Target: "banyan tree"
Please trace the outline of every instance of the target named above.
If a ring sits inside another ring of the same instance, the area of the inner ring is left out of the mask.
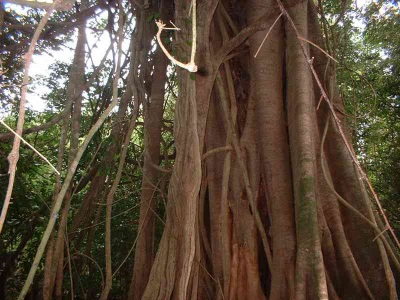
[[[390,299],[397,300],[400,270],[398,242],[367,176],[359,163],[351,142],[351,132],[347,125],[344,103],[336,82],[337,62],[321,29],[320,9],[313,0],[223,0],[162,0],[154,1],[109,2],[119,23],[114,41],[121,42],[129,10],[135,23],[130,39],[128,68],[109,78],[113,88],[104,111],[113,115],[110,133],[113,141],[98,161],[88,165],[86,187],[82,190],[78,163],[90,141],[79,143],[80,136],[94,134],[81,132],[80,125],[85,69],[85,22],[80,23],[73,65],[70,70],[64,115],[61,124],[60,161],[67,150],[67,175],[57,181],[53,198],[53,209],[45,241],[38,249],[35,262],[44,254],[44,276],[39,281],[44,299],[61,298],[66,294],[68,281],[78,282],[85,258],[77,259],[76,274],[66,281],[68,271],[67,244],[72,244],[87,257],[100,241],[105,244],[105,283],[85,295],[110,300],[115,281],[125,281],[124,292],[117,299]],[[130,277],[119,279],[113,256],[123,242],[112,239],[111,219],[114,197],[129,155],[132,132],[139,122],[143,129],[144,152],[137,160],[142,173],[137,223],[134,248],[131,252]],[[162,133],[165,129],[166,91],[172,80],[176,97],[173,109],[173,153],[164,157]],[[103,229],[89,226],[100,222],[103,216],[106,220],[103,241],[95,240],[95,231]],[[79,207],[70,212],[74,193],[84,193]],[[158,213],[161,202],[166,207],[161,229]],[[118,94],[118,76],[124,76],[124,85]],[[26,295],[34,278],[30,275],[24,289]],[[90,1],[82,1],[81,8],[86,10]],[[103,165],[111,169],[110,173],[100,171]],[[105,120],[99,115],[95,127]],[[60,218],[53,217],[58,208]],[[102,207],[96,204],[103,198]]]

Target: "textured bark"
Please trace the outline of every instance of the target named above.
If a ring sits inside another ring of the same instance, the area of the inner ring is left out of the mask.
[[[310,298],[321,299],[328,299],[327,285],[323,261],[317,211],[317,205],[318,197],[316,189],[316,156],[313,129],[316,123],[311,74],[308,65],[307,60],[302,51],[301,45],[294,30],[288,21],[286,25],[287,41],[287,85],[288,116],[289,130],[292,164],[293,182],[295,201],[295,211],[297,242],[296,267],[296,299],[306,299]],[[295,25],[302,36],[307,38],[307,2],[291,7],[288,11],[292,16]]]
[[[230,239],[230,212],[228,207],[227,192],[227,183],[229,178],[231,163],[231,153],[224,151],[207,157],[204,161],[207,170],[208,200],[209,211],[204,212],[209,215],[210,255],[210,259],[212,263],[213,277],[221,279],[220,283],[223,287],[229,279],[230,261],[231,254]],[[206,150],[216,149],[227,145],[226,132],[225,126],[221,126],[220,120],[224,118],[222,111],[218,108],[217,101],[214,97],[210,102],[209,118],[207,126],[205,141],[206,145]],[[218,290],[217,285],[214,289]]]
[[[179,94],[175,109],[175,119],[174,130],[175,144],[177,153],[169,187],[167,209],[167,222],[150,275],[143,299],[176,299],[197,298],[197,295],[207,293],[199,285],[199,262],[195,258],[201,257],[198,240],[197,220],[198,216],[198,196],[201,180],[201,155],[203,151],[204,136],[212,84],[209,76],[198,76],[195,81],[189,78],[189,74],[185,71],[178,70]],[[216,1],[199,3],[198,10],[198,46],[198,60],[208,67],[209,59],[209,53],[207,48],[210,22],[217,3]],[[175,0],[176,25],[181,28],[183,36],[179,36],[177,44],[181,46],[185,44],[190,27],[185,24],[185,17],[189,10],[189,2]],[[181,54],[185,60],[185,54]]]
[[[341,105],[336,88],[334,69],[329,67],[325,77],[327,58],[298,37],[310,40],[323,48],[321,35],[314,6],[311,1],[289,3],[286,9],[293,23],[285,15],[275,24],[257,57],[253,57],[269,28],[255,33],[248,39],[249,53],[244,45],[229,38],[241,36],[240,29],[256,22],[265,15],[274,16],[278,8],[273,1],[250,0],[245,3],[241,1],[221,1],[218,13],[213,15],[210,29],[198,40],[200,61],[209,72],[195,76],[197,110],[193,109],[187,76],[179,77],[180,92],[176,110],[176,126],[179,131],[185,121],[184,142],[176,135],[177,155],[173,178],[170,184],[167,220],[163,236],[143,299],[386,299],[395,297],[393,274],[389,267],[390,259],[386,253],[388,243],[372,242],[377,233],[363,219],[355,220],[354,212],[343,206],[331,186],[375,224],[375,219],[367,194],[354,169],[352,159],[338,131],[331,126],[321,152],[321,141],[329,111],[325,102],[316,110],[321,93],[311,71],[310,51],[317,72],[336,105]],[[213,54],[235,43],[239,50],[226,61],[219,56],[215,61]],[[200,178],[188,178],[186,169],[182,169],[182,156],[186,159],[186,167],[195,172],[203,171],[200,190]],[[192,201],[198,201],[199,226],[189,220],[195,213]],[[175,7],[177,16],[182,16],[187,12],[178,0]],[[261,245],[262,232],[266,232],[270,246]],[[196,268],[190,259],[191,255],[200,260],[202,268]],[[204,10],[205,5],[199,7],[198,16],[206,18]],[[198,153],[206,152],[200,163],[196,161]],[[261,229],[257,224],[257,214],[263,217]],[[195,118],[197,122],[197,136],[192,132]],[[271,263],[267,263],[268,252],[272,253]],[[194,113],[190,119],[182,111]],[[252,201],[256,202],[259,212],[252,207]],[[210,89],[216,77],[213,94]],[[356,237],[356,228],[363,233]],[[242,16],[246,6],[247,19]],[[198,198],[192,194],[201,190]]]
[[[379,239],[372,243],[377,234],[370,226],[366,226],[366,222],[358,217],[346,207],[336,205],[335,197],[330,194],[331,202],[325,197],[320,198],[329,203],[330,210],[325,209],[325,215],[329,214],[330,218],[335,218],[329,223],[339,259],[337,267],[342,275],[336,286],[339,296],[347,299],[372,298],[379,299],[388,298],[393,299],[393,286],[389,283],[394,281],[392,272],[384,269],[384,262],[386,258],[386,252],[380,244]],[[336,127],[332,126],[328,131],[324,154],[328,161],[325,169],[330,169],[332,181],[338,193],[349,203],[375,224],[375,219],[369,197],[365,193],[365,188],[358,176],[351,157],[343,142],[341,137]],[[330,93],[330,97],[340,111],[344,111],[343,103],[337,89],[335,79],[335,70],[321,52],[313,50],[312,55],[315,59],[315,65],[319,77],[325,81],[327,89]],[[312,40],[322,48],[323,42],[316,18],[316,13],[312,5],[309,5],[309,26]],[[317,114],[319,131],[322,132],[329,114],[327,105],[323,102]],[[346,139],[350,138],[350,132],[347,128],[345,118],[341,116],[342,125],[347,134]],[[376,261],[383,261],[377,265]],[[388,290],[391,296],[387,294]]]
[[[71,134],[70,147],[68,155],[68,167],[76,155],[79,145],[80,127],[82,96],[77,93],[84,84],[85,64],[86,25],[84,23],[79,27],[78,38],[72,67],[69,76],[67,91],[66,107],[73,106],[71,121]],[[71,188],[66,196],[64,207],[62,213],[57,235],[56,239],[54,233],[46,253],[46,260],[43,290],[43,295],[44,299],[52,299],[53,290],[57,282],[58,288],[56,292],[57,299],[62,299],[62,293],[63,266],[64,258],[64,241],[67,218],[71,196]],[[60,171],[62,170],[63,157],[65,149],[66,135],[70,122],[70,116],[65,115],[63,123],[58,166]],[[56,183],[55,196],[58,192],[60,187],[59,176]]]
[[[151,273],[143,299],[186,299],[189,279],[194,262],[195,242],[194,232],[197,209],[196,201],[199,190],[201,177],[199,145],[198,140],[195,95],[195,85],[188,74],[180,74],[180,84],[181,95],[177,100],[174,132],[177,154],[169,188],[167,208],[167,221],[169,225],[165,229]]]
[[[287,129],[287,123],[285,117],[285,103],[283,95],[284,84],[283,80],[284,55],[283,24],[280,19],[270,33],[267,41],[261,49],[256,58],[253,57],[268,31],[261,31],[254,34],[249,40],[253,83],[255,91],[258,138],[261,155],[261,166],[271,217],[271,234],[273,238],[273,253],[278,255],[273,255],[273,264],[271,268],[271,292],[270,299],[294,299],[294,285],[295,241],[294,204],[292,186],[291,169]],[[252,22],[266,12],[274,7],[275,1],[265,1],[253,0],[247,2],[248,22]]]
[[[157,186],[158,176],[158,171],[152,164],[158,165],[160,156],[161,131],[163,119],[164,101],[165,86],[166,82],[167,59],[159,47],[154,59],[154,72],[152,78],[152,84],[149,102],[145,104],[144,131],[144,144],[145,152],[143,169],[143,175],[140,200],[141,202],[140,209],[139,228],[137,244],[135,251],[135,255],[133,275],[129,293],[129,299],[141,299],[146,286],[155,255],[154,250],[154,235],[155,217],[154,213],[156,205],[156,191],[154,187]]]
[[[240,160],[244,159],[254,202],[258,200],[257,196],[259,192],[261,176],[259,165],[260,164],[259,155],[256,144],[255,99],[252,95],[249,95],[246,112],[247,111],[243,132],[240,140],[241,152],[245,154],[241,159],[236,152],[232,165],[231,178],[229,184],[229,205],[232,212],[233,233],[233,237],[231,245],[232,251],[228,299],[241,299],[245,298],[256,299],[265,299],[264,293],[261,286],[258,262],[258,247],[257,234],[258,230],[254,216],[255,212],[250,204],[250,196],[245,187],[246,183],[245,174],[240,166]]]
[[[243,45],[228,61],[214,59],[213,54],[230,43],[229,38],[247,24],[251,24],[275,7],[274,3],[252,0],[246,3],[247,21],[235,9],[245,7],[243,2],[223,1],[230,13],[224,15],[222,8],[214,15],[211,30],[204,33],[199,39],[199,61],[206,66],[207,72],[196,75],[196,80],[189,79],[187,71],[179,71],[180,93],[176,108],[175,138],[177,155],[169,190],[166,226],[144,295],[144,299],[396,299],[395,282],[389,263],[396,262],[386,254],[388,243],[380,240],[371,243],[378,232],[369,225],[379,224],[368,198],[368,194],[353,165],[352,158],[343,142],[343,138],[334,126],[329,127],[326,145],[321,146],[324,125],[330,113],[324,102],[318,112],[316,108],[321,93],[310,71],[310,54],[314,57],[317,73],[323,79],[327,59],[297,38],[301,36],[322,45],[315,13],[310,3],[291,3],[287,9],[296,27],[287,19],[278,21],[256,59],[252,57],[267,31],[255,33],[249,40],[250,56]],[[147,202],[142,208],[140,221],[142,245],[138,245],[130,294],[139,299],[146,283],[153,256],[152,220],[146,221],[149,211]],[[188,5],[176,1],[177,25],[184,30],[176,41],[185,52],[189,29],[182,24],[181,16],[187,13]],[[337,107],[342,105],[338,96],[333,68],[328,68],[328,77],[323,81]],[[353,211],[340,204],[335,190],[369,220],[370,224],[355,216]],[[144,179],[152,178],[152,185],[156,183],[157,172],[148,166],[145,159]],[[207,29],[206,4],[201,4],[199,13],[206,21],[199,21],[199,28]],[[159,147],[153,157],[151,151],[146,155],[153,163],[158,164]],[[158,131],[153,133],[153,141],[159,146]],[[152,148],[146,133],[146,147]],[[210,92],[216,77],[214,93]],[[142,198],[145,190],[144,180]]]
[[[339,116],[343,130],[339,130],[332,117],[329,105],[324,101],[317,110],[322,92],[312,72],[313,67],[335,107],[344,110],[336,84],[335,67],[320,50],[304,41],[310,41],[322,48],[324,43],[313,1],[288,1],[283,9],[281,1],[247,0],[197,1],[197,44],[196,61],[200,71],[193,76],[177,66],[178,97],[175,104],[174,138],[176,155],[169,183],[165,226],[159,246],[155,249],[155,214],[159,174],[161,133],[164,125],[163,117],[165,88],[169,76],[168,59],[152,42],[155,26],[149,20],[161,11],[160,19],[167,22],[171,19],[169,12],[175,9],[174,23],[181,29],[174,32],[173,45],[174,57],[187,63],[191,47],[190,0],[176,0],[158,1],[144,1],[143,7],[133,0],[136,27],[131,37],[130,66],[126,90],[122,97],[110,135],[111,144],[97,164],[90,169],[85,184],[90,183],[82,200],[72,221],[69,237],[79,254],[90,256],[97,237],[95,224],[101,223],[102,205],[106,196],[114,193],[123,171],[120,163],[116,183],[110,187],[115,169],[115,158],[120,152],[125,156],[129,139],[121,146],[127,128],[126,117],[135,98],[134,109],[143,108],[145,152],[141,185],[140,206],[134,262],[131,278],[126,278],[120,288],[129,299],[232,299],[278,300],[295,299],[396,299],[397,254],[393,254],[388,235],[384,233],[376,238],[382,225],[343,138],[349,139],[345,116]],[[63,292],[65,230],[74,186],[67,193],[58,228],[48,248],[44,274],[43,299],[62,298]],[[63,150],[71,124],[70,161],[75,157],[79,142],[80,126],[80,101],[74,98],[71,120],[67,114],[63,127],[59,157],[59,169],[62,165]],[[107,299],[116,275],[111,253],[111,219],[112,195],[107,200],[106,231],[106,281],[101,298]],[[93,120],[109,103],[109,94],[105,91],[95,109]],[[84,264],[76,258],[74,279],[77,287]],[[79,89],[80,79],[69,83],[68,94],[73,96]],[[96,287],[91,287],[87,297],[97,297]],[[254,56],[268,32],[268,37],[255,58]],[[270,27],[281,11],[282,16]]]

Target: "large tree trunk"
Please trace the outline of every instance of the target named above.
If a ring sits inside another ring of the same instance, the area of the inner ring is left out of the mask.
[[[254,55],[280,10],[275,1],[250,0],[245,3],[238,1],[221,1],[215,13],[213,4],[200,4],[198,8],[198,31],[203,30],[197,41],[199,51],[197,63],[205,69],[193,82],[186,71],[179,71],[179,97],[176,105],[175,130],[177,156],[169,189],[166,225],[143,299],[395,299],[396,292],[390,264],[399,266],[396,256],[392,254],[386,235],[377,236],[378,222],[364,185],[359,177],[352,157],[342,135],[335,122],[331,121],[326,135],[324,130],[331,113],[325,101],[317,111],[321,91],[310,68],[313,63],[321,81],[328,87],[328,93],[337,106],[341,105],[336,92],[334,77],[323,78],[328,58],[303,40],[309,40],[323,48],[317,17],[312,1],[288,3],[282,18],[277,21],[256,59]],[[188,7],[177,0],[175,6],[177,22],[184,32],[191,30],[178,21],[187,14]],[[258,29],[263,29],[251,35],[248,42],[249,50],[242,43],[241,37],[249,33],[252,26],[238,33],[245,25],[259,24]],[[221,53],[233,44],[240,49],[228,61],[224,61],[230,50],[221,57]],[[261,27],[259,18],[267,16],[269,26]],[[365,218],[359,216],[348,204],[356,208]],[[247,18],[243,18],[243,9],[247,10]],[[345,119],[339,125],[345,127]]]
[[[271,299],[294,299],[294,270],[296,242],[295,231],[292,180],[286,116],[285,115],[284,84],[283,80],[284,64],[284,42],[283,38],[284,32],[283,23],[281,18],[271,32],[268,39],[255,58],[253,57],[257,51],[268,30],[257,32],[249,39],[252,73],[255,91],[258,135],[261,158],[261,167],[271,218],[271,233],[274,237],[272,245],[272,253],[280,253],[280,255],[274,255],[271,270]],[[248,2],[248,22],[253,22],[273,7],[276,2],[270,1],[253,0]]]

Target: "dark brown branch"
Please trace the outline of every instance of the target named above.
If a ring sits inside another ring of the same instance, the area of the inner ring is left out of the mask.
[[[67,108],[61,112],[53,117],[49,122],[36,126],[34,126],[24,130],[23,131],[22,133],[25,134],[33,133],[45,130],[50,128],[54,125],[58,124],[69,111]],[[5,133],[1,133],[0,136],[0,141],[4,141],[9,139],[13,137],[14,135],[13,133],[9,132]]]
[[[19,158],[19,152],[21,139],[18,137],[22,135],[23,126],[25,119],[25,114],[26,96],[28,92],[29,72],[35,47],[38,41],[40,35],[46,23],[50,17],[54,9],[55,5],[62,0],[57,0],[48,10],[44,16],[39,23],[32,38],[28,51],[25,56],[25,67],[22,85],[18,116],[16,133],[13,144],[12,150],[8,156],[9,166],[9,180],[6,194],[3,206],[0,217],[0,233],[1,233],[5,220],[10,202],[14,184],[17,165]]]
[[[46,123],[28,128],[22,131],[22,135],[27,134],[39,132],[48,129],[57,124],[67,115],[71,112],[71,106],[67,106],[63,111],[56,115],[52,117],[52,119]],[[100,71],[103,67],[106,59],[111,48],[111,45],[107,50],[102,60],[99,65],[94,71],[89,79],[82,88],[77,91],[74,100],[81,96],[82,92],[88,89],[96,78]],[[0,141],[4,141],[10,139],[15,135],[12,133],[8,132],[6,133],[0,133]]]
[[[228,54],[240,45],[249,37],[256,32],[261,30],[265,30],[270,23],[279,15],[279,10],[272,10],[266,14],[253,23],[242,30],[236,35],[228,41],[225,45],[221,47],[216,56],[216,62],[220,64],[225,58]]]
[[[98,9],[104,9],[107,5],[103,3],[100,3],[80,12],[78,12],[69,17],[63,22],[57,25],[53,24],[44,31],[39,39],[39,40],[48,40],[54,38],[58,35],[67,33],[70,30],[76,28],[80,24],[88,19],[94,15]],[[19,52],[24,50],[24,48],[28,46],[30,41],[30,36],[26,39],[21,41],[17,44],[14,44],[0,49],[0,53],[8,51],[13,52],[17,51]],[[28,28],[23,28],[24,31],[28,33],[31,32],[33,33],[33,30],[29,30]],[[64,25],[58,25],[62,23]],[[17,23],[14,24],[17,25]]]

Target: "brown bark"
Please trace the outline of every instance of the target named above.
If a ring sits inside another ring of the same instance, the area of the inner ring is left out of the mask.
[[[196,123],[195,85],[187,74],[180,74],[182,95],[187,97],[180,96],[177,101],[176,113],[175,136],[177,155],[169,189],[169,197],[167,205],[167,217],[170,225],[166,227],[157,254],[143,299],[183,299],[187,298],[187,285],[193,265],[193,258],[195,251],[195,242],[193,234],[195,226],[196,210],[196,201],[199,190],[201,176],[200,165],[200,157]]]
[[[208,227],[210,238],[210,259],[212,263],[212,273],[214,278],[221,278],[220,283],[224,287],[229,280],[230,260],[230,228],[230,213],[228,205],[227,192],[227,183],[229,178],[231,163],[231,153],[224,151],[207,157],[204,161],[207,170],[208,200],[209,211],[204,212],[209,215],[209,223]],[[213,97],[210,104],[209,119],[207,123],[207,127],[205,141],[207,150],[216,149],[227,145],[226,132],[226,128],[222,126],[220,121],[224,118],[222,111],[218,108],[217,99]],[[216,285],[215,289],[219,289]]]
[[[111,251],[111,216],[113,195],[120,179],[129,136],[120,151],[126,127],[126,115],[133,96],[135,108],[144,107],[144,160],[136,247],[132,276],[124,284],[129,284],[128,299],[396,299],[395,277],[390,265],[398,265],[386,233],[376,239],[382,225],[354,164],[354,158],[344,143],[342,133],[332,121],[330,107],[324,101],[317,111],[321,91],[312,73],[313,66],[330,98],[338,108],[344,109],[336,86],[335,67],[327,64],[327,56],[304,41],[309,40],[323,48],[323,40],[312,1],[293,1],[284,7],[280,1],[243,0],[205,1],[198,3],[196,63],[200,70],[193,79],[186,70],[177,68],[179,93],[175,108],[174,136],[176,155],[168,190],[165,227],[156,255],[154,250],[156,197],[159,175],[161,131],[163,124],[163,109],[168,60],[159,49],[150,55],[154,28],[147,18],[159,8],[162,20],[168,21],[167,11],[162,7],[170,0],[164,0],[160,9],[157,1],[147,1],[151,6],[144,9],[134,1],[137,25],[131,41],[131,62],[127,89],[121,100],[116,123],[111,132],[112,144],[99,163],[100,168],[109,168],[109,173],[90,169],[90,186],[72,223],[70,236],[77,251],[84,245],[88,256],[95,241],[95,228],[102,214],[102,207],[95,204],[108,195],[106,217],[106,282],[102,295],[103,300],[108,297],[113,279]],[[64,235],[72,189],[67,195],[57,232],[48,248],[44,284],[44,299],[61,298],[64,260]],[[175,0],[175,23],[181,30],[175,32],[174,48],[180,61],[187,61],[191,48],[191,24],[188,20],[190,1]],[[70,160],[75,156],[78,144],[80,111],[79,102],[73,106]],[[111,189],[108,178],[115,173],[114,158],[120,152],[122,156],[115,181]],[[76,279],[84,267],[76,260]],[[268,38],[258,54],[254,56],[268,31]],[[269,27],[281,11],[282,15],[269,32]],[[65,121],[62,145],[68,129]],[[345,117],[341,115],[341,126],[345,127]]]
[[[296,267],[296,299],[306,299],[310,298],[323,299],[328,299],[327,285],[323,261],[317,213],[317,206],[318,196],[316,190],[316,157],[313,130],[316,120],[314,113],[315,107],[313,96],[311,73],[308,67],[307,59],[303,53],[300,42],[294,29],[288,21],[286,25],[287,40],[287,73],[288,117],[295,202],[295,211],[297,242]],[[307,38],[307,3],[302,3],[288,9],[293,18],[294,24],[301,35]]]
[[[316,111],[321,92],[312,75],[309,45],[298,37],[311,40],[322,48],[322,36],[318,29],[317,15],[311,2],[293,2],[285,9],[281,7],[284,17],[275,24],[257,58],[253,57],[268,29],[253,34],[249,39],[250,53],[244,47],[228,62],[224,60],[231,50],[240,45],[251,26],[238,33],[246,24],[256,24],[264,15],[277,16],[275,2],[252,0],[246,2],[247,20],[243,19],[243,2],[223,1],[227,14],[220,6],[219,13],[212,16],[211,30],[206,32],[198,41],[201,50],[199,59],[207,68],[208,73],[196,75],[197,127],[198,137],[186,137],[186,142],[196,141],[201,152],[206,151],[200,168],[196,162],[197,148],[188,145],[180,147],[182,141],[177,138],[177,163],[170,189],[166,226],[144,299],[206,298],[217,299],[318,299],[393,298],[395,294],[392,274],[386,252],[388,243],[371,244],[375,232],[362,218],[355,222],[357,226],[349,224],[356,218],[354,212],[343,206],[330,187],[333,183],[344,198],[350,197],[350,203],[375,222],[365,191],[353,167],[352,159],[339,133],[333,128],[329,129],[326,145],[321,152],[321,138],[325,122],[329,112],[325,103]],[[337,97],[334,69],[329,69],[324,79],[327,58],[312,48],[316,71],[332,96]],[[200,182],[197,178],[190,183],[178,157],[186,157],[187,166],[203,172],[199,199],[191,196],[182,204],[183,186],[195,192]],[[193,267],[189,279],[186,291],[182,285],[186,278],[176,278],[183,261],[191,261],[187,257],[194,254],[201,261],[204,272]],[[189,206],[196,198],[199,203],[200,224],[183,228],[177,228],[177,220],[189,220]],[[184,96],[188,107],[192,100],[186,89],[187,79],[180,78],[181,87],[177,110],[183,107],[181,100]],[[266,231],[270,246],[260,248],[260,236]],[[360,245],[372,251],[373,259],[382,263],[373,265]],[[195,238],[195,250],[184,243],[190,234]],[[366,234],[355,238],[355,230],[359,225]],[[177,0],[176,11],[178,16],[186,14]],[[177,128],[182,124],[181,114],[176,113]],[[192,123],[186,118],[186,135],[191,129]],[[215,95],[209,89],[216,77]],[[201,5],[198,12],[200,18],[206,15]],[[262,227],[258,225],[257,214],[262,216]],[[216,65],[213,65],[213,53],[217,53]],[[273,254],[268,265],[267,260],[269,250]],[[255,200],[260,212],[251,204]],[[177,178],[181,179],[179,189],[176,185]],[[236,36],[230,41],[231,33]],[[250,73],[250,81],[245,79]],[[374,276],[380,277],[372,282]]]
[[[375,242],[371,242],[378,234],[360,218],[355,216],[347,207],[332,205],[334,197],[329,201],[331,210],[325,209],[325,214],[329,213],[330,218],[336,218],[329,223],[339,254],[338,268],[342,277],[336,288],[344,298],[354,299],[362,297],[375,298],[386,298],[388,289],[392,299],[395,293],[393,289],[393,275],[387,266],[387,255],[379,239]],[[330,172],[332,176],[332,183],[344,199],[375,224],[375,219],[369,198],[357,172],[349,152],[344,144],[336,126],[331,126],[328,132],[325,148],[325,154],[328,160],[326,168],[330,167]],[[330,92],[330,97],[339,110],[344,111],[343,103],[336,86],[335,68],[321,52],[313,50],[312,55],[315,59],[315,64],[319,77],[326,83],[326,90]],[[320,30],[316,21],[316,13],[313,5],[309,5],[309,26],[314,42],[323,48]],[[323,102],[318,112],[318,124],[320,132],[322,132],[329,114],[327,105]],[[347,128],[346,121],[342,115],[341,124],[348,140],[350,139],[350,132]],[[382,260],[382,265],[372,262]],[[328,198],[322,197],[323,201]],[[361,254],[368,253],[368,255]]]
[[[167,225],[164,231],[143,299],[183,299],[196,296],[206,291],[196,289],[199,280],[195,258],[198,257],[197,228],[196,222],[198,206],[197,202],[201,179],[201,154],[203,150],[204,132],[208,111],[209,97],[211,93],[212,82],[208,76],[196,77],[195,81],[189,78],[189,74],[185,71],[178,70],[180,93],[176,103],[174,136],[177,153],[169,188],[167,208]],[[209,63],[208,40],[211,20],[217,1],[198,3],[198,25],[197,29],[198,35],[198,60],[208,67]],[[182,29],[183,36],[190,31],[190,27],[185,24],[183,16],[188,13],[189,5],[186,1],[175,1],[175,10],[177,14],[176,25]],[[185,38],[180,35],[177,44],[185,46]],[[181,55],[185,57],[185,52]]]
[[[69,76],[66,104],[67,107],[73,107],[71,120],[71,137],[68,161],[70,165],[78,150],[79,143],[82,97],[76,93],[84,85],[85,63],[86,24],[82,24],[79,28],[78,38],[72,67]],[[58,288],[56,292],[57,299],[62,299],[62,293],[63,266],[64,258],[64,238],[69,207],[72,195],[71,188],[65,198],[65,202],[60,221],[57,237],[53,233],[53,237],[50,242],[46,255],[46,261],[43,290],[43,295],[44,299],[52,299],[53,290],[57,279],[57,284]],[[70,121],[68,115],[65,115],[62,131],[58,166],[60,171],[62,170],[62,164],[65,147],[66,136]],[[55,195],[59,192],[60,179],[58,176],[56,184]]]
[[[268,36],[268,40],[261,49],[256,58],[253,57],[268,31],[261,31],[256,33],[249,39],[252,73],[252,78],[255,90],[257,126],[262,163],[261,167],[266,190],[270,213],[272,217],[271,222],[273,253],[273,264],[271,268],[271,299],[294,299],[294,281],[295,243],[294,204],[292,187],[290,159],[283,93],[283,62],[284,58],[283,25],[279,20]],[[252,22],[274,6],[275,2],[252,0],[247,3],[248,17],[248,22]]]
[[[249,90],[248,93],[247,113],[243,131],[240,141],[240,150],[243,154],[242,158],[236,151],[232,164],[231,176],[229,184],[229,205],[232,212],[233,236],[231,243],[232,250],[229,279],[229,293],[224,295],[229,299],[242,299],[247,297],[253,299],[265,299],[264,291],[262,290],[259,273],[258,256],[259,258],[257,237],[261,235],[255,216],[257,207],[252,205],[251,201],[257,202],[260,185],[261,175],[259,166],[260,164],[259,154],[256,146],[255,99]],[[243,168],[240,165],[242,159],[245,163],[247,172],[243,172]],[[248,176],[248,181],[249,185],[246,189],[246,176]],[[248,187],[253,193],[247,192]],[[260,251],[266,251],[263,247]],[[233,142],[234,143],[235,136],[233,136]],[[227,101],[222,98],[221,101]],[[246,70],[246,66],[242,67]],[[253,196],[253,200],[249,199]],[[268,257],[268,253],[264,254]],[[268,251],[270,251],[268,244]]]
[[[144,131],[144,146],[145,152],[143,170],[143,175],[140,202],[141,200],[138,237],[136,248],[132,281],[128,297],[131,299],[141,299],[145,289],[153,262],[154,258],[154,235],[155,217],[154,213],[156,205],[156,191],[154,187],[157,186],[158,176],[158,171],[152,164],[158,165],[160,156],[161,131],[163,118],[165,86],[166,82],[167,59],[162,51],[158,48],[154,60],[154,72],[152,78],[152,84],[150,97],[147,104],[145,102]]]

